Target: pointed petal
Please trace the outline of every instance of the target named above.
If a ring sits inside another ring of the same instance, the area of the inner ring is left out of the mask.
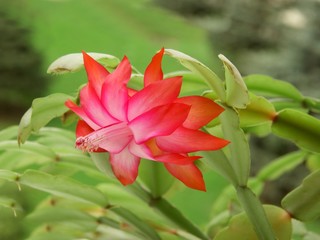
[[[203,191],[206,191],[206,189],[202,174],[200,170],[196,167],[194,163],[193,163],[186,165],[178,165],[169,163],[165,163],[164,165],[171,174],[182,182],[187,186],[191,188]]]
[[[179,95],[182,83],[182,77],[175,77],[150,84],[137,93],[129,100],[128,113],[128,119],[131,120],[143,113],[155,107],[173,102]]]
[[[76,137],[79,138],[77,137],[82,137],[87,135],[93,132],[95,130],[91,128],[85,121],[81,120],[80,119],[77,123],[76,130]]]
[[[129,150],[132,154],[141,158],[149,159],[153,159],[153,156],[150,150],[147,146],[148,145],[141,143],[143,144],[138,144],[133,140],[132,140],[129,145]]]
[[[120,63],[114,71],[108,76],[106,81],[112,84],[119,84],[124,85],[122,84],[127,84],[130,79],[131,75],[131,71],[132,71],[130,62],[126,56],[124,56],[124,57]]]
[[[179,165],[188,165],[198,159],[202,157],[198,156],[190,156],[174,153],[164,153],[164,154],[157,156],[154,157],[155,160],[159,162],[176,164]]]
[[[87,74],[88,80],[93,87],[98,97],[100,98],[102,84],[106,79],[109,74],[109,72],[100,64],[87,54],[88,53],[83,52],[83,56],[84,64]]]
[[[159,81],[163,79],[163,73],[161,67],[161,63],[163,56],[164,52],[164,48],[163,48],[156,54],[155,54],[147,68],[146,68],[144,76],[144,86],[146,86],[154,82]]]
[[[110,154],[110,161],[114,174],[123,185],[127,185],[133,183],[137,177],[138,173],[138,169],[140,162],[140,158],[130,153],[130,152],[127,146],[120,152],[116,154]]]
[[[199,156],[189,156],[180,154],[172,153],[164,153],[164,152],[158,155],[154,156],[151,151],[146,144],[137,144],[133,141],[131,141],[129,145],[129,151],[134,155],[144,159],[151,160],[159,162],[165,162],[184,165],[189,164],[202,157]]]
[[[118,123],[92,132],[82,137],[77,138],[76,143],[76,147],[82,150],[87,151],[94,151],[100,148],[104,149],[111,153],[118,153],[124,149],[132,139],[132,134],[130,130],[125,123]]]
[[[190,106],[184,104],[174,103],[173,104],[169,104],[157,107],[139,116],[129,123],[128,125],[132,131],[136,142],[139,144],[153,137],[158,136],[162,136],[171,134],[175,130],[184,122],[188,114]]]
[[[115,123],[119,122],[109,114],[100,101],[92,86],[88,84],[82,88],[80,92],[80,100],[82,108],[89,118],[101,127],[107,126]]]
[[[129,94],[128,96],[128,90],[126,86],[127,82],[130,80],[131,72],[131,66],[129,61],[125,56],[118,66],[115,71],[110,74],[105,82],[102,87],[101,100],[104,106],[111,115],[115,118],[122,121],[127,121],[127,117],[126,117]]]
[[[182,127],[180,127],[170,135],[166,136],[161,136],[156,138],[157,145],[164,151],[176,153],[186,153],[198,151],[204,151],[221,149],[229,143],[229,141],[222,139],[216,137],[198,130],[189,129]]]
[[[67,100],[65,103],[66,106],[80,117],[93,129],[97,129],[101,127],[98,125],[90,119],[83,109],[70,100]]]
[[[181,154],[165,152],[159,148],[156,142],[155,138],[151,138],[153,139],[148,140],[145,144],[148,148],[153,156],[152,158],[148,158],[148,159],[153,160],[160,162],[165,162],[177,164],[189,164],[196,160],[200,158],[199,156],[191,156],[191,157],[186,154]]]
[[[219,105],[210,99],[204,97],[198,96],[188,96],[186,97],[182,97],[177,99],[175,102],[182,103],[189,105],[191,105],[191,109],[189,114],[186,120],[183,125],[188,128],[194,129],[198,129],[203,126],[210,122],[211,120],[215,118],[221,113],[225,110]]]

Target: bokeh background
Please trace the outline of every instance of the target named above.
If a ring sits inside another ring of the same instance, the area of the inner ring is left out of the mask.
[[[258,73],[266,74],[279,79],[290,81],[300,89],[304,94],[319,97],[320,75],[320,0],[269,0],[265,1],[247,0],[174,0],[14,0],[0,2],[0,129],[12,124],[18,124],[20,118],[30,105],[34,98],[44,96],[55,92],[74,93],[80,84],[86,81],[84,71],[65,75],[47,75],[46,71],[51,62],[63,55],[82,51],[106,53],[122,58],[126,54],[137,69],[143,71],[156,51],[162,47],[176,49],[192,56],[210,67],[219,75],[223,75],[223,68],[217,57],[220,52],[226,55],[238,68],[243,75]],[[227,184],[225,180],[213,172],[205,173],[208,190],[207,194],[190,190],[178,185],[166,196],[187,215],[200,225],[210,221],[210,205],[220,195]],[[272,137],[252,140],[253,174],[267,162],[286,152],[294,150],[294,146]],[[302,165],[293,173],[267,185],[263,198],[264,202],[278,203],[282,196],[298,184],[307,171]],[[0,207],[0,239],[23,239],[16,219],[11,218],[12,213]],[[164,72],[180,69],[175,61],[164,58]],[[10,188],[4,184],[0,189],[4,193],[12,194]]]

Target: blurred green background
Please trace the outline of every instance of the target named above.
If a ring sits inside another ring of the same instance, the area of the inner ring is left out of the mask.
[[[123,0],[68,0],[62,1],[35,0],[29,1],[16,0],[0,3],[1,30],[1,60],[0,64],[1,88],[1,115],[0,126],[4,127],[9,124],[17,124],[24,111],[29,107],[33,99],[55,92],[62,92],[72,94],[76,91],[80,84],[86,82],[86,76],[84,71],[71,74],[50,76],[46,75],[47,67],[57,58],[63,55],[82,51],[107,53],[121,58],[126,54],[134,66],[143,72],[153,55],[162,47],[177,49],[193,56],[211,67],[217,66],[217,55],[211,47],[205,30],[201,29],[180,16],[159,7],[149,0],[137,0],[133,1]],[[178,207],[197,223],[203,224],[209,220],[209,209],[212,202],[227,183],[222,178],[211,172],[206,177],[208,188],[208,194],[186,189],[181,185],[177,185],[168,196]],[[18,219],[9,220],[11,215],[10,209],[0,208],[0,227],[3,231],[3,235],[0,239],[19,239],[21,229],[15,223]],[[20,196],[22,202],[27,201],[29,196],[22,196],[11,189],[17,187],[6,184],[1,187],[2,194]],[[165,58],[163,66],[165,72],[181,68],[175,61]],[[33,209],[26,203],[26,209]]]
[[[302,1],[287,0],[269,1],[242,0],[236,1],[198,0],[42,0],[14,0],[0,2],[0,129],[10,124],[17,124],[24,111],[29,107],[34,98],[44,96],[54,92],[62,92],[72,94],[86,79],[84,71],[71,74],[48,76],[45,71],[52,61],[63,55],[82,51],[107,53],[121,58],[126,54],[137,69],[143,71],[156,51],[162,47],[177,49],[198,59],[218,73],[222,74],[222,67],[217,58],[218,53],[224,53],[244,74],[263,73],[292,82],[306,93],[319,98],[320,54],[320,30],[319,1],[314,0]],[[212,202],[216,199],[227,184],[221,177],[211,171],[204,174],[209,192],[203,193],[187,189],[181,185],[177,185],[167,196],[176,205],[189,217],[200,225],[209,221]],[[252,156],[261,160],[256,168],[261,167],[263,161],[267,161],[286,151],[294,149],[293,145],[279,145],[272,139],[264,143],[258,142]],[[165,58],[163,66],[165,72],[180,69],[179,65],[171,59]],[[0,229],[6,229],[8,213],[0,208]],[[285,180],[283,192],[287,192],[296,184]],[[294,178],[297,183],[305,173],[303,168]],[[4,186],[1,191],[9,191],[10,187]],[[277,202],[278,196],[267,200]]]

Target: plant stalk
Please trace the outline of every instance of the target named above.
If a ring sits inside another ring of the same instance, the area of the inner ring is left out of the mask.
[[[236,189],[238,197],[238,198],[254,228],[257,235],[260,240],[276,240],[276,238],[271,226],[268,220],[264,210],[261,204],[261,203],[257,197],[252,191],[251,189],[247,187],[237,186]]]
[[[137,183],[132,184],[126,187],[126,188],[142,200],[148,203],[150,207],[151,207],[158,211],[176,227],[180,228],[184,231],[202,240],[208,240],[209,238],[193,223],[183,215],[180,211],[164,198],[160,197],[155,198],[147,191],[141,186]]]

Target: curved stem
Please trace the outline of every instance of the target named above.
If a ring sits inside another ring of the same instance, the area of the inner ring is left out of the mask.
[[[274,234],[271,226],[268,220],[264,210],[259,200],[256,195],[252,192],[252,190],[247,187],[243,187],[240,186],[236,187],[238,198],[246,213],[249,219],[253,225],[256,233],[260,240],[275,240],[276,238]]]
[[[126,189],[127,189],[138,197],[145,202],[149,203],[149,206],[153,208],[159,212],[167,219],[176,227],[180,228],[186,232],[202,240],[208,240],[209,238],[193,223],[183,215],[180,211],[164,198],[160,197],[155,198],[147,191],[141,186],[137,183],[127,186]]]
[[[232,142],[228,145],[230,152],[229,163],[234,172],[230,171],[224,172],[230,174],[234,174],[234,176],[229,176],[230,180],[235,178],[236,182],[232,182],[237,192],[238,198],[255,230],[255,231],[260,240],[274,240],[276,239],[261,203],[254,193],[247,186],[250,170],[251,160],[250,155],[250,151],[247,139],[243,131],[240,126],[240,122],[238,112],[234,108],[224,105],[225,110],[220,117],[222,124],[222,128],[225,138]]]
[[[160,212],[167,218],[175,225],[185,231],[203,240],[208,240],[209,238],[196,226],[190,221],[176,208],[172,205],[165,199],[160,197],[161,198],[153,199],[153,200],[150,204],[150,206],[156,209]]]

